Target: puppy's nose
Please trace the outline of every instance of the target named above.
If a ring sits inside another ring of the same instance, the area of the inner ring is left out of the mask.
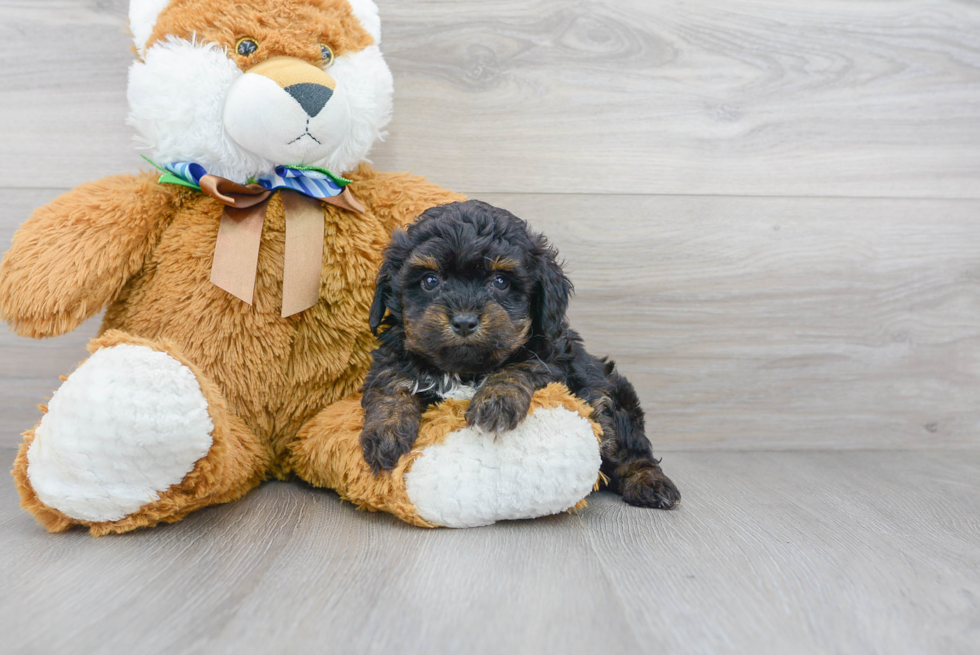
[[[306,83],[300,83],[285,87],[284,90],[297,101],[311,118],[317,116],[333,95],[333,91],[329,88],[320,84]]]
[[[475,314],[469,313],[455,313],[450,321],[451,327],[456,334],[465,337],[473,333],[479,325],[479,319]]]

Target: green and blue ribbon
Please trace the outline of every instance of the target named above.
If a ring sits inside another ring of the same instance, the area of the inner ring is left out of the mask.
[[[313,198],[323,199],[339,196],[351,180],[335,175],[327,169],[305,166],[277,166],[274,173],[262,175],[248,182],[257,184],[270,191],[289,189]],[[160,166],[145,157],[143,158],[163,173],[159,180],[160,184],[174,184],[200,190],[200,179],[209,174],[204,167],[192,162],[178,162]]]

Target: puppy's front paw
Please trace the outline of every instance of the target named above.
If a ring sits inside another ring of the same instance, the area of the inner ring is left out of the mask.
[[[634,506],[662,509],[671,509],[681,498],[680,492],[671,480],[658,468],[647,468],[631,473],[620,482],[620,491],[625,502]]]
[[[374,417],[367,417],[361,436],[361,444],[365,460],[374,470],[376,474],[383,470],[393,469],[403,455],[409,452],[417,439],[420,421],[419,417],[412,414],[397,412],[388,416]]]
[[[532,395],[531,391],[515,384],[495,384],[487,383],[474,396],[465,414],[468,424],[473,425],[488,433],[496,433],[514,429],[528,414]]]

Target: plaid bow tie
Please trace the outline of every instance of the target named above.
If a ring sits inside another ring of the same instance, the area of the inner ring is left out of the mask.
[[[284,319],[318,304],[324,235],[324,219],[321,201],[349,211],[364,212],[364,208],[346,187],[351,181],[320,168],[292,166],[276,166],[275,173],[259,176],[254,182],[244,185],[210,174],[199,164],[182,161],[161,167],[146,159],[163,173],[158,182],[189,187],[200,191],[226,205],[219,227],[211,273],[211,282],[251,305],[253,299],[261,235],[269,197],[278,190],[281,194],[286,216],[286,242],[283,278],[283,298],[281,315]]]
[[[341,195],[351,180],[335,175],[326,169],[312,167],[292,166],[277,166],[273,174],[260,175],[254,182],[270,192],[282,189],[290,189],[312,198],[325,199]],[[209,174],[199,163],[179,162],[164,166],[165,175],[160,178],[160,183],[173,183],[201,189],[200,180]]]

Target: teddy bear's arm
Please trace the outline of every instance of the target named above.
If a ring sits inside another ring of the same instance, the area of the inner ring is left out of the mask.
[[[35,211],[14,235],[12,245],[0,264],[0,317],[21,335],[36,338],[55,336],[71,331],[114,299],[132,275],[141,268],[166,221],[173,215],[179,197],[174,187],[157,184],[154,174],[114,176],[80,186]]]
[[[445,189],[427,181],[424,177],[403,173],[381,173],[363,163],[357,170],[348,176],[354,181],[352,188],[357,198],[367,206],[382,222],[388,232],[405,225],[429,208],[439,205],[467,200],[465,196]]]

